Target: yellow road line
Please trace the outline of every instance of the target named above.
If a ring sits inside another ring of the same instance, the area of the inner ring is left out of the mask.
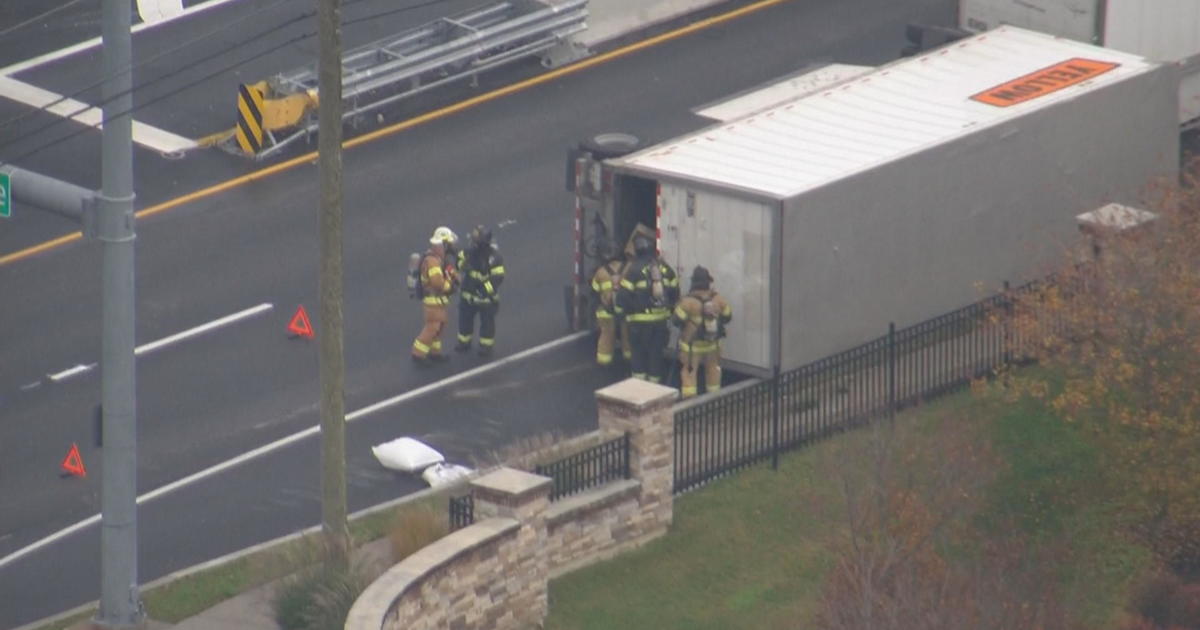
[[[344,142],[342,147],[349,149],[473,107],[592,67],[744,16],[792,0],[762,0],[735,10],[698,21],[690,25],[637,42],[542,74],[389,126]],[[313,152],[226,181],[144,209],[136,213],[136,218],[143,218],[277,174],[306,163],[315,163],[317,152]],[[35,255],[82,238],[82,232],[74,232],[41,244],[0,257],[0,266]]]

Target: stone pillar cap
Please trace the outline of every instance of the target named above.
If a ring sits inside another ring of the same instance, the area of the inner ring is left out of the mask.
[[[537,492],[544,489],[548,492],[553,482],[551,478],[506,467],[502,467],[496,470],[470,482],[472,486],[496,493],[511,496],[518,499]]]
[[[595,394],[598,400],[641,409],[672,403],[677,398],[678,393],[675,389],[643,380],[633,378],[629,378],[622,381],[598,390]]]

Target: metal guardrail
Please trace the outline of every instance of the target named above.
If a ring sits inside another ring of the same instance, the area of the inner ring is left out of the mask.
[[[474,85],[479,73],[531,56],[540,55],[543,66],[552,67],[581,58],[587,52],[569,40],[570,35],[586,29],[587,0],[505,0],[450,17],[446,17],[346,52],[342,57],[344,120],[356,121],[365,114],[405,98],[450,82],[469,77]],[[317,99],[318,75],[315,64],[298,70],[278,74],[266,81],[270,99],[307,96],[315,106]],[[310,136],[318,127],[316,107],[310,107],[296,125],[278,138],[268,126],[263,148],[254,155],[258,159],[272,155],[294,141]]]

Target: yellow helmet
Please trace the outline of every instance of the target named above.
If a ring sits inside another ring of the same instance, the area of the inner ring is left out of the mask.
[[[449,227],[441,226],[436,228],[430,240],[430,244],[441,244],[445,243],[454,244],[457,242],[457,236]]]

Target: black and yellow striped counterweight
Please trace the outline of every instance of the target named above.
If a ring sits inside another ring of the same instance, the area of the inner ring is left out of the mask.
[[[261,90],[255,85],[238,84],[236,140],[243,152],[250,155],[257,154],[261,149],[263,144],[264,128],[263,124],[264,96]]]

